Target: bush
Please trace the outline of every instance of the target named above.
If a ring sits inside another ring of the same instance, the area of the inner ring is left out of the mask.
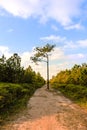
[[[87,87],[79,85],[69,84],[56,84],[56,88],[55,85],[55,83],[53,87],[55,89],[56,89],[60,91],[66,96],[70,98],[75,101],[80,103],[81,102],[82,104],[82,101],[85,105],[87,102]]]
[[[0,118],[4,116],[10,114],[8,113],[13,111],[11,110],[18,109],[21,107],[24,107],[22,106],[27,104],[27,102],[32,95],[35,91],[37,88],[41,87],[42,84],[41,83],[33,84],[35,85],[31,84],[26,84],[28,83],[20,84],[4,83],[0,83]]]

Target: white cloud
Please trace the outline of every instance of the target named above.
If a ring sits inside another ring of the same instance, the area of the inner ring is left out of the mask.
[[[70,25],[74,22],[71,20],[75,17],[79,17],[77,16],[81,15],[81,10],[80,6],[84,0],[72,0],[74,1],[66,0],[43,0],[45,1],[39,0],[2,0],[1,2],[0,0],[0,5],[1,9],[5,9],[8,12],[14,15],[14,16],[18,16],[23,18],[27,18],[32,16],[33,17],[38,17],[39,19],[39,21],[43,22],[43,23],[49,20],[50,19],[56,20],[58,22],[62,25],[65,26]]]
[[[64,37],[57,35],[52,35],[48,36],[42,37],[39,39],[45,42],[47,42],[58,43],[60,47],[60,45],[62,45],[62,49],[73,49],[86,48],[87,46],[87,39],[80,40],[76,41],[68,40],[66,37],[62,36]]]
[[[81,30],[85,28],[79,23],[71,25],[65,27],[66,30],[74,29]]]
[[[30,63],[31,65],[30,58],[32,54],[31,52],[25,52],[19,55],[21,55],[21,65],[25,67],[23,68],[27,68],[29,65]]]
[[[49,66],[50,73],[49,71],[50,75],[50,80],[52,77],[53,76],[57,75],[57,73],[58,73],[62,70],[68,69],[71,68],[69,61],[67,62],[66,60],[66,62],[55,64]]]
[[[76,61],[77,59],[77,61],[85,57],[85,55],[81,53],[76,53],[78,54],[71,54],[67,57],[70,59],[74,59]]]
[[[65,45],[62,47],[65,49],[75,49],[79,46],[77,44],[72,41],[70,41],[66,40]]]
[[[56,47],[53,52],[51,52],[50,60],[52,61],[56,60],[65,59],[64,51],[60,48]]]
[[[11,55],[12,54],[7,46],[0,46],[0,56],[2,56],[4,54],[6,58],[9,58]]]
[[[0,53],[3,53],[8,51],[10,49],[8,47],[4,46],[0,46]]]
[[[50,36],[42,37],[40,38],[40,40],[44,41],[44,42],[49,42],[49,41],[53,43],[58,43],[60,47],[61,46],[62,49],[65,50],[65,49],[76,49],[81,47],[87,47],[87,39],[84,39],[84,40],[72,41],[72,40],[69,40],[66,37],[63,36],[63,37],[58,35],[50,35]],[[58,48],[58,49],[60,49]],[[62,46],[61,45],[62,45]]]
[[[86,55],[80,53],[76,56],[78,56],[78,58],[84,58],[85,56]]]
[[[77,43],[79,46],[85,48],[83,47],[87,47],[87,39],[83,39],[85,40],[81,40],[77,41]]]
[[[62,37],[54,35],[49,35],[51,36],[41,37],[40,40],[48,42],[46,41],[58,42],[56,43],[60,42],[58,43],[63,42],[66,40],[66,37]]]
[[[70,40],[72,41],[68,41],[66,38],[66,42],[65,40],[63,48],[66,49],[82,49],[80,48],[84,49],[82,48],[87,48],[87,39],[80,40],[72,42],[74,41]]]
[[[0,1],[0,6],[7,11],[15,16],[19,16],[25,18],[32,16],[35,12],[36,8],[37,10],[39,0],[24,0],[26,1],[22,0],[2,0],[4,1]]]

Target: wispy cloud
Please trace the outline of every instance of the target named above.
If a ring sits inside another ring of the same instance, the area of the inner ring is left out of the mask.
[[[78,18],[81,14],[82,11],[80,7],[81,5],[84,1],[85,0],[72,0],[74,1],[66,0],[43,0],[45,1],[39,0],[24,0],[26,1],[22,0],[4,0],[0,1],[0,6],[2,10],[2,8],[4,9],[8,12],[15,16],[22,17],[22,18],[26,18],[31,17],[31,16],[35,18],[38,17],[39,21],[43,22],[43,23],[49,20],[50,19],[56,20],[56,21],[62,25],[67,27],[67,26],[72,24],[73,22],[73,18]],[[74,28],[78,28],[80,27],[75,25]],[[71,28],[71,29],[74,27],[68,27],[68,29]]]
[[[69,60],[70,59],[74,59],[75,61],[79,59],[81,59],[85,57],[85,55],[81,53],[75,53],[77,54],[72,54],[68,55]]]
[[[42,37],[39,39],[45,42],[49,42],[48,43],[50,42],[59,44],[60,47],[65,50],[66,48],[66,50],[71,49],[77,49],[86,48],[87,46],[87,39],[79,40],[75,41],[71,40],[69,40],[64,36],[54,35],[50,35],[48,36]]]
[[[82,23],[76,23],[78,24],[74,24],[67,26],[63,27],[67,30],[75,29],[79,30],[83,30],[84,28],[85,27],[80,24]]]
[[[22,58],[21,63],[23,67],[24,65],[24,68],[27,68],[30,63],[31,65],[30,57],[32,56],[32,52],[25,52],[19,55],[21,55],[21,60]]]
[[[64,42],[66,39],[66,37],[64,37],[53,35],[49,35],[51,36],[41,37],[40,40],[44,41],[48,41],[49,42],[50,41],[55,42],[59,43],[57,42]]]
[[[73,54],[69,54],[67,57],[68,62],[69,60],[70,65],[72,65],[72,66],[76,64],[80,64],[85,63],[87,58],[87,54],[81,53],[77,53]]]
[[[85,40],[78,40],[77,43],[80,47],[84,48],[87,47],[87,39],[83,39]]]
[[[67,39],[63,47],[65,49],[77,49],[79,47],[76,42],[71,41],[73,40],[69,41]]]
[[[87,48],[87,39],[82,39],[84,40],[73,41],[75,42],[66,40],[64,47],[66,49],[71,49],[69,48],[74,49],[78,49],[83,48],[81,49],[86,48]]]
[[[7,46],[1,46],[0,44],[0,56],[1,56],[4,54],[8,59],[12,54]]]

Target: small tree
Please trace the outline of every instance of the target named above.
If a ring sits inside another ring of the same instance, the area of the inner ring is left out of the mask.
[[[15,82],[15,83],[19,82],[20,76],[23,72],[23,69],[21,67],[21,60],[20,55],[19,57],[17,53],[14,53],[13,56],[10,57],[6,62],[6,66],[7,80],[10,82]],[[10,76],[9,77],[9,75],[10,75]]]
[[[35,53],[33,57],[30,58],[33,62],[37,64],[37,62],[42,62],[43,61],[47,63],[47,89],[49,89],[49,52],[50,52],[54,49],[55,45],[46,44],[45,46],[41,47],[37,47],[34,49]],[[43,58],[46,58],[46,60],[43,60]]]

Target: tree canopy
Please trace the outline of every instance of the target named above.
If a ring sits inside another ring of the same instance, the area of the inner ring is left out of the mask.
[[[54,49],[55,45],[47,44],[45,46],[41,47],[37,47],[34,49],[34,53],[35,53],[33,57],[30,58],[32,61],[36,63],[39,62],[43,61],[43,58],[47,58],[49,53]]]
[[[85,63],[81,64],[83,65],[79,65],[75,64],[70,70],[65,69],[67,70],[61,71],[56,75],[56,76],[51,79],[51,83],[54,83],[59,84],[57,83],[62,84],[67,84],[82,85],[87,86],[87,64]]]
[[[2,57],[0,59],[0,82],[4,82],[17,83],[24,83],[37,84],[39,81],[40,78],[42,80],[40,80],[41,82],[39,83],[44,84],[45,81],[43,77],[39,74],[34,71],[33,70],[31,66],[29,64],[28,68],[24,69],[25,68],[21,67],[21,57],[16,53],[14,53],[10,58],[6,59],[6,58],[3,54]]]

